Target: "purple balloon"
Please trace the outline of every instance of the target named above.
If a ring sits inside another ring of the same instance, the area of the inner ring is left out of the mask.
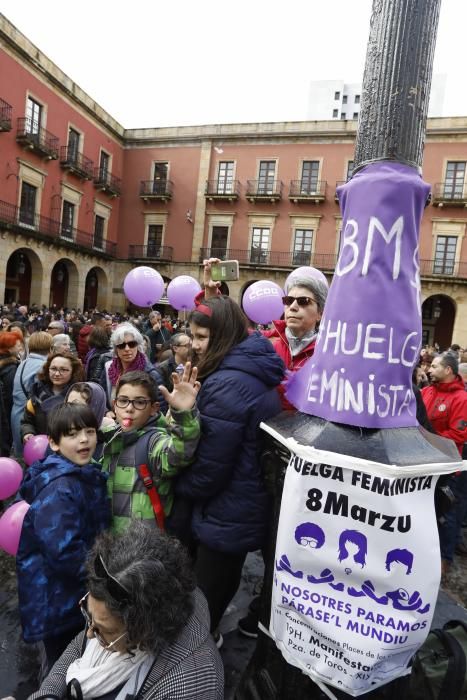
[[[320,281],[325,285],[327,290],[329,288],[329,284],[325,276],[321,271],[316,268],[309,266],[302,266],[292,271],[288,276],[285,283],[285,290],[288,292],[293,285],[294,279],[298,278],[305,279],[314,279]]]
[[[23,474],[21,466],[13,459],[5,457],[0,457],[0,500],[6,499],[15,494],[18,489],[22,479]]]
[[[243,308],[247,316],[253,321],[257,323],[265,324],[269,323],[275,319],[280,318],[283,313],[284,309],[282,301],[283,291],[279,285],[273,282],[265,280],[261,280],[250,285],[244,293],[242,302]]]
[[[0,519],[0,548],[12,555],[16,556],[18,549],[21,533],[24,517],[30,506],[26,501],[21,500],[15,503],[6,510]]]
[[[48,445],[48,439],[46,435],[34,435],[25,443],[23,451],[23,457],[25,462],[29,467],[34,461],[43,459],[45,455]]]
[[[201,290],[201,287],[198,281],[192,277],[187,275],[180,275],[172,280],[167,287],[167,297],[172,307],[178,310],[191,310],[195,308],[195,298]]]
[[[130,271],[126,276],[123,283],[124,292],[129,301],[138,306],[143,307],[150,307],[162,297],[164,290],[164,281],[161,275],[155,269],[145,266],[140,266]]]

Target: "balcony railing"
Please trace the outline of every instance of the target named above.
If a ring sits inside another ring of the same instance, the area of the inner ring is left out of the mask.
[[[165,261],[172,262],[173,252],[173,248],[170,246],[160,246],[150,243],[146,245],[130,245],[129,248],[128,259],[144,259]]]
[[[0,200],[0,225],[10,227],[14,230],[44,241],[76,246],[87,249],[93,249],[110,256],[116,256],[116,243],[103,240],[96,247],[94,235],[74,228],[64,227],[62,223],[56,220],[36,214],[29,209],[21,208]]]
[[[326,181],[303,180],[294,180],[290,182],[289,199],[295,202],[304,201],[318,203],[325,201],[326,187]]]
[[[341,181],[336,181],[336,188],[334,198],[336,203],[339,203],[339,200],[337,194],[337,188],[345,184],[346,184],[347,181],[345,180],[339,180]]]
[[[141,181],[139,196],[146,201],[157,200],[166,202],[172,198],[173,182],[169,180],[151,180],[149,181]]]
[[[226,181],[222,179],[220,180],[206,180],[205,197],[210,200],[220,200],[235,201],[239,198],[240,190],[240,182],[237,180]]]
[[[227,260],[234,259],[239,261],[240,265],[246,265],[278,267],[292,268],[304,265],[312,265],[324,270],[333,270],[336,263],[336,254],[331,254],[309,253],[301,251],[273,251],[265,249],[252,248],[248,250],[230,249],[211,247],[211,248],[200,248],[200,262],[211,257],[216,257],[222,260]]]
[[[282,192],[283,184],[281,180],[261,180],[247,180],[247,186],[246,195],[248,200],[252,202],[257,201],[269,201],[274,202],[280,200],[282,196]]]
[[[428,259],[420,259],[420,276],[440,276],[464,279],[467,279],[467,261],[432,260]]]
[[[107,169],[98,167],[94,171],[94,183],[96,187],[102,191],[107,193],[110,195],[115,197],[121,195],[121,179],[113,175]]]
[[[10,131],[12,127],[12,106],[2,99],[0,97],[0,131]]]
[[[432,196],[432,204],[439,207],[448,206],[467,207],[467,185],[462,182],[445,181],[447,182],[436,183],[433,187]]]
[[[17,129],[16,138],[17,142],[36,153],[49,159],[57,159],[59,154],[59,139],[45,129],[40,127],[39,123],[27,117],[22,117],[17,119]]]
[[[67,170],[71,173],[82,179],[91,180],[93,177],[94,164],[92,160],[76,150],[74,147],[66,146],[62,146],[60,150],[60,163],[61,167]]]

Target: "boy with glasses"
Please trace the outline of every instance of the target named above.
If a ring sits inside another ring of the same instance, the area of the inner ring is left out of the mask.
[[[89,406],[81,404],[61,404],[50,413],[48,422],[49,442],[52,454],[40,461],[33,463],[24,478],[18,495],[31,505],[24,518],[16,561],[18,582],[19,607],[24,640],[31,643],[41,641],[44,654],[44,676],[74,636],[82,629],[83,623],[77,602],[86,592],[86,578],[85,561],[97,535],[110,525],[110,507],[106,486],[106,476],[92,459],[96,444],[97,419]]]
[[[145,371],[131,371],[122,375],[117,384],[114,405],[117,427],[103,430],[105,444],[101,461],[104,471],[109,474],[108,487],[112,503],[112,532],[120,532],[126,529],[132,518],[142,520],[152,526],[164,527],[164,520],[171,512],[173,501],[173,481],[178,472],[191,461],[196,450],[200,435],[200,417],[195,404],[200,385],[196,380],[197,370],[187,362],[181,374],[173,373],[172,378],[174,387],[171,393],[163,386],[159,386],[159,390],[170,408],[171,418],[168,422],[160,412],[156,384]]]

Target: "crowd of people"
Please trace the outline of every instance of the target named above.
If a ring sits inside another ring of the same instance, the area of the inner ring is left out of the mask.
[[[141,698],[165,697],[214,699],[223,698],[220,621],[238,589],[247,552],[263,549],[269,529],[269,497],[261,474],[259,424],[283,410],[294,410],[285,395],[287,375],[298,370],[313,354],[327,293],[327,284],[311,276],[293,278],[283,296],[284,316],[266,328],[254,328],[236,302],[220,293],[210,274],[211,261],[204,261],[204,288],[186,322],[172,319],[159,313],[118,315],[10,305],[3,307],[0,336],[0,391],[1,455],[22,458],[24,446],[36,435],[46,434],[50,443],[45,457],[26,468],[18,496],[31,505],[25,516],[17,557],[18,595],[24,640],[41,646],[42,669],[36,697]],[[445,351],[425,347],[412,377],[419,404],[419,421],[426,428],[454,441],[462,455],[467,434],[467,354],[457,345]],[[454,505],[440,523],[440,543],[445,578],[455,555],[467,555],[461,532],[467,513],[466,472],[448,477]],[[253,603],[250,614],[239,623],[239,630],[251,637],[257,636],[257,612]]]

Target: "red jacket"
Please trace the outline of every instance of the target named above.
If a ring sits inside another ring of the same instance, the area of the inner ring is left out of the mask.
[[[82,326],[79,332],[78,338],[77,349],[78,356],[84,363],[86,356],[90,349],[88,343],[88,337],[93,329],[93,325],[87,324]]]
[[[314,339],[302,350],[296,355],[292,357],[285,332],[286,326],[286,322],[282,320],[273,321],[274,328],[263,333],[267,337],[271,340],[277,354],[281,357],[289,372],[294,372],[300,369],[313,354],[315,347],[316,339]],[[285,397],[286,382],[284,381],[277,387],[280,395],[281,403],[283,410],[297,410]]]
[[[456,444],[461,455],[464,443],[467,439],[467,395],[462,378],[458,375],[454,381],[441,383],[437,382],[421,390],[422,396],[427,412],[428,418],[432,425],[435,432],[444,437],[452,439]]]

